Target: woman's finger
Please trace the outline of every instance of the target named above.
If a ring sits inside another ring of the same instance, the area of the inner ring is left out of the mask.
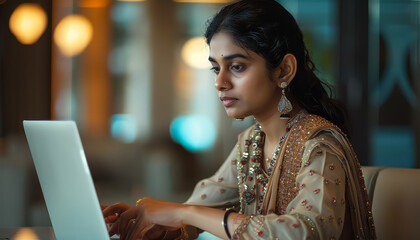
[[[126,238],[126,237],[130,236],[130,233],[134,231],[137,226],[137,222],[136,219],[130,219],[127,221],[121,222],[120,224],[121,238],[119,239],[125,240]]]
[[[118,227],[119,227],[119,221],[117,221],[112,224],[111,225],[111,226],[108,231],[110,237],[111,236],[112,236],[116,234],[120,234]]]
[[[118,214],[113,214],[115,215],[112,215],[105,217],[105,221],[107,224],[115,222],[118,218]]]
[[[135,226],[136,220],[139,214],[138,208],[136,207],[130,207],[128,210],[122,213],[121,214],[119,218],[120,224],[120,228],[119,230],[121,235],[121,239],[125,239],[125,236],[127,236],[127,232],[129,229],[129,223]]]
[[[129,208],[129,206],[122,203],[116,203],[116,204],[109,206],[103,209],[102,212],[105,218],[111,215],[120,214],[125,211]]]

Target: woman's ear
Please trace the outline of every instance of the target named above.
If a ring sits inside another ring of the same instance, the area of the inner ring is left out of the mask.
[[[284,56],[282,61],[275,71],[275,78],[277,82],[277,84],[280,88],[281,82],[286,82],[288,86],[294,78],[296,74],[297,68],[297,62],[296,57],[292,54],[289,53]]]

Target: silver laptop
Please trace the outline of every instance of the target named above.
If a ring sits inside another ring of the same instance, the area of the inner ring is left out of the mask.
[[[24,121],[23,125],[40,183],[56,238],[60,240],[75,239],[110,239],[103,216],[81,142],[75,122],[71,121]]]

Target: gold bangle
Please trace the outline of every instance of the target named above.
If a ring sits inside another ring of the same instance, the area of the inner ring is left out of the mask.
[[[143,198],[139,199],[138,199],[136,203],[136,206],[138,206],[141,202],[143,199]]]

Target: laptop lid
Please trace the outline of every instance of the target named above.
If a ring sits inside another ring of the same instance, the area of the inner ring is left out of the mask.
[[[110,239],[107,230],[93,182],[75,122],[71,121],[24,121],[23,123],[25,132],[33,159],[54,231],[57,239]]]

